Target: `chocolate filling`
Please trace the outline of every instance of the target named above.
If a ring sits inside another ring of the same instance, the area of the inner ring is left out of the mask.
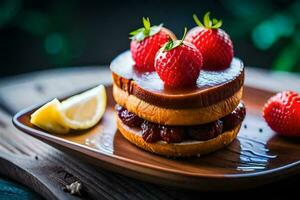
[[[214,138],[226,131],[228,131],[232,129],[242,122],[245,118],[246,112],[244,104],[241,101],[233,112],[232,112],[226,116],[216,121],[205,124],[193,126],[173,126],[161,125],[147,121],[130,112],[124,108],[117,104],[115,108],[119,117],[126,126],[133,127],[140,127],[142,130],[142,135],[143,139],[147,142],[152,143],[156,142],[160,140],[164,141],[168,143],[179,143],[185,140],[189,140],[206,141]]]

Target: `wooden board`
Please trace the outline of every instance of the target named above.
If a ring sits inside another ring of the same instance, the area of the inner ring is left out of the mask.
[[[114,117],[114,107],[115,103],[112,97],[111,86],[107,86],[108,100],[108,106],[103,119],[98,125],[91,129],[83,131],[73,135],[53,135],[43,131],[34,126],[29,122],[31,113],[37,108],[27,109],[19,113],[14,117],[13,121],[16,126],[24,132],[60,149],[75,155],[84,162],[88,162],[98,167],[104,168],[112,171],[145,181],[168,186],[172,186],[189,189],[202,190],[233,190],[249,188],[275,181],[285,176],[292,175],[298,172],[300,168],[300,147],[296,142],[279,137],[272,132],[263,121],[260,115],[261,108],[266,100],[274,93],[267,91],[249,87],[245,87],[244,99],[247,109],[247,115],[237,139],[230,145],[224,149],[212,154],[198,158],[184,159],[169,159],[152,154],[142,150],[131,144],[121,136],[116,127]]]
[[[31,73],[10,77],[0,80],[0,174],[10,178],[23,184],[40,194],[47,199],[78,199],[68,193],[63,192],[62,188],[64,184],[63,182],[70,183],[75,180],[79,180],[88,189],[82,198],[95,199],[196,199],[204,196],[215,197],[220,195],[214,192],[210,193],[195,192],[158,186],[133,179],[98,168],[81,161],[77,159],[77,156],[70,156],[65,152],[60,151],[21,132],[14,128],[11,122],[11,115],[28,106],[42,102],[47,100],[92,86],[98,83],[110,83],[110,71],[97,66],[96,67],[85,67],[51,70]],[[271,86],[276,91],[287,89],[299,90],[298,84],[300,80],[300,77],[277,73],[273,74],[252,68],[246,68],[246,83],[252,86],[265,88]],[[298,188],[300,181],[300,175],[295,175],[286,179],[270,184],[253,189],[235,192],[234,196],[246,195],[249,197],[257,197],[257,193],[263,192],[285,197],[287,193],[298,195]],[[38,155],[38,161],[34,158]]]

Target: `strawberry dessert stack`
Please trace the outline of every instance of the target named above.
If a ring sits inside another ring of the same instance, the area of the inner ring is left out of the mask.
[[[221,29],[222,21],[210,18],[209,12],[204,15],[202,24],[195,14],[193,17],[197,26],[189,31],[185,28],[182,38],[178,40],[173,33],[162,25],[151,26],[149,18],[143,18],[143,27],[130,33],[131,38],[130,51],[126,51],[115,58],[110,65],[113,79],[113,95],[116,102],[116,120],[119,131],[128,141],[145,150],[161,155],[175,157],[198,156],[212,152],[222,148],[231,143],[238,133],[242,122],[246,114],[245,107],[241,99],[243,91],[244,75],[244,67],[242,61],[234,57],[233,45],[228,34]]]

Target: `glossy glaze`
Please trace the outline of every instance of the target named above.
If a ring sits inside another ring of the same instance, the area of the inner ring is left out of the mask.
[[[298,173],[300,168],[300,149],[299,140],[282,138],[274,134],[267,126],[261,117],[260,110],[267,98],[273,94],[271,92],[246,87],[245,90],[244,100],[247,108],[247,115],[244,121],[240,132],[236,140],[226,148],[209,155],[191,159],[169,159],[152,154],[139,149],[125,140],[117,130],[114,119],[113,105],[116,103],[112,101],[110,89],[107,89],[109,98],[108,104],[108,108],[102,120],[98,125],[91,129],[70,135],[54,135],[46,133],[33,126],[29,122],[29,115],[34,111],[31,109],[27,110],[20,113],[14,118],[14,122],[18,128],[33,136],[65,151],[73,154],[84,162],[89,162],[97,166],[101,167],[143,180],[155,183],[192,189],[203,190],[233,190],[252,187],[277,180],[277,178]],[[259,129],[263,129],[262,133]]]
[[[243,73],[244,67],[240,59],[234,58],[230,67],[224,70],[218,71],[211,71],[201,70],[199,77],[195,86],[179,89],[181,88],[171,88],[165,87],[162,81],[156,72],[140,72],[135,69],[134,65],[134,61],[132,60],[130,52],[126,51],[115,58],[112,62],[110,66],[111,71],[123,78],[135,80],[134,81],[141,87],[146,90],[150,91],[154,93],[168,95],[184,95],[196,93],[212,87],[217,87],[225,84],[235,79]]]

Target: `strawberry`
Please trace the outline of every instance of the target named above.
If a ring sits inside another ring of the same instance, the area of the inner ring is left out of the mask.
[[[300,136],[300,95],[294,92],[290,91],[286,91],[279,93],[269,99],[267,103],[264,105],[263,112],[263,116],[267,123],[270,127],[272,129],[279,134],[285,136]]]
[[[176,41],[171,40],[160,49],[155,58],[155,69],[159,76],[167,86],[176,87],[181,87],[185,86],[194,85],[199,75],[202,64],[202,56],[199,50],[192,44],[184,41],[186,33],[186,28],[182,40],[174,40]]]
[[[195,21],[198,26],[194,28],[189,31],[186,37],[186,41],[190,42],[196,46],[198,50],[202,53],[203,59],[203,69],[208,70],[220,70],[225,69],[229,67],[233,58],[233,45],[231,40],[228,34],[223,30],[219,28],[222,26],[222,21],[215,19],[211,20],[209,16],[211,12],[207,12],[204,17],[204,26],[200,21],[194,13],[193,17]]]
[[[171,39],[175,37],[172,32],[162,27],[162,23],[158,26],[151,26],[149,18],[143,18],[143,23],[144,27],[136,30],[130,33],[132,41],[131,40],[130,48],[133,60],[135,61],[135,66],[137,70],[148,71],[154,71],[154,59],[157,52],[163,45]]]

